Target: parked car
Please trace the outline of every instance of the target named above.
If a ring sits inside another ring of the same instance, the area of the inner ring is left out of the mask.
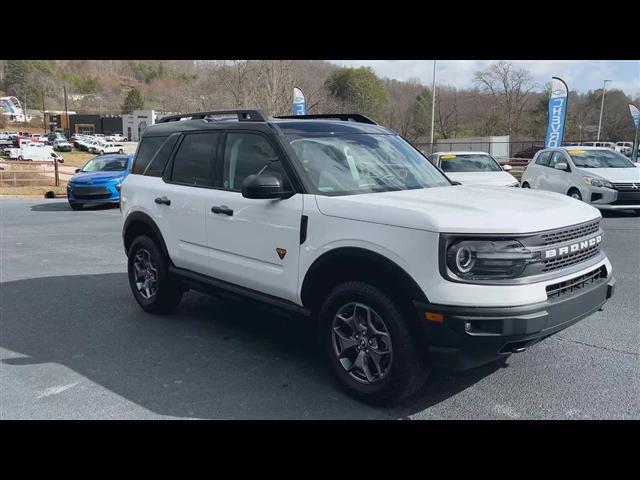
[[[525,149],[519,151],[514,154],[513,157],[514,158],[528,159],[532,159],[538,151],[542,150],[545,146],[532,146]]]
[[[62,138],[59,138],[53,141],[53,149],[56,151],[64,152],[68,152],[72,151],[72,146],[66,139]]]
[[[433,365],[464,369],[505,358],[573,324],[601,308],[614,291],[611,264],[601,249],[604,237],[597,208],[554,193],[479,185],[455,185],[399,135],[363,116],[345,114],[270,118],[255,110],[236,111],[237,121],[209,121],[202,113],[168,116],[144,130],[130,174],[122,184],[123,241],[128,263],[129,286],[141,309],[155,314],[175,309],[187,289],[225,293],[297,312],[299,319],[311,318],[331,370],[347,392],[369,403],[383,403],[420,389]]]
[[[67,198],[72,209],[77,210],[82,209],[85,204],[118,204],[120,200],[120,191],[122,182],[129,173],[132,155],[105,155],[92,158],[81,168],[76,170],[75,174],[69,181],[67,185]]]
[[[115,133],[111,135],[111,141],[116,142],[123,142],[128,140],[120,133]]]
[[[124,146],[121,144],[109,143],[105,143],[100,147],[98,152],[100,155],[117,153],[119,154],[123,154],[124,152]]]
[[[615,150],[631,158],[633,146],[633,142],[628,142],[622,141],[620,142],[616,142]]]
[[[519,181],[508,172],[513,168],[508,165],[502,166],[490,154],[483,152],[453,152],[437,152],[429,156],[428,160],[443,171],[449,179],[464,184],[491,185],[500,186],[519,187]]]
[[[18,148],[14,148],[6,149],[10,158],[20,161],[24,160],[39,161],[56,161],[60,163],[64,163],[64,158],[53,151],[53,147],[48,146],[41,142],[29,142],[24,140]]]
[[[612,142],[588,141],[590,142],[583,142],[582,141],[581,146],[596,147],[606,148],[610,149],[615,150],[616,145]]]
[[[88,150],[90,153],[99,154],[101,150],[105,147],[106,144],[107,143],[100,139],[96,139],[94,140],[89,142],[88,146]]]
[[[632,162],[620,153],[605,147],[595,147],[581,146],[543,149],[527,167],[522,176],[522,187],[544,190],[565,194],[603,210],[617,210],[630,209],[640,216],[640,164]]]

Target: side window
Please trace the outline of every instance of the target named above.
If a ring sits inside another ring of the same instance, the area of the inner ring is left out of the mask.
[[[289,190],[290,186],[283,169],[280,159],[267,140],[263,135],[250,133],[227,133],[224,155],[222,185],[224,189],[235,191],[242,191],[242,182],[248,175],[259,174],[273,176],[279,179],[284,190]]]
[[[551,156],[552,152],[550,151],[547,151],[540,153],[537,159],[536,160],[536,164],[543,166],[548,166]]]
[[[134,161],[133,167],[131,173],[136,174],[142,174],[153,157],[166,138],[167,137],[144,137],[138,147]]]
[[[162,177],[166,165],[170,155],[180,135],[171,135],[162,145],[154,156],[144,172],[144,176]]]
[[[171,181],[177,183],[194,186],[213,186],[214,160],[214,155],[219,135],[216,133],[192,133],[185,136],[174,157],[171,175]]]
[[[549,167],[554,168],[557,163],[568,163],[564,156],[562,153],[563,152],[555,151],[549,162]]]

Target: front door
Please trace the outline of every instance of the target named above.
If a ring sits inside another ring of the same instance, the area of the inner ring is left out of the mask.
[[[245,132],[228,132],[221,152],[219,170],[220,179],[216,189],[209,190],[208,203],[206,207],[206,219],[209,253],[213,277],[292,301],[296,301],[301,218],[303,207],[303,195],[297,194],[287,199],[247,199],[241,195],[242,182],[248,175],[259,174],[279,177],[285,190],[290,190],[290,185],[274,146],[265,134]]]

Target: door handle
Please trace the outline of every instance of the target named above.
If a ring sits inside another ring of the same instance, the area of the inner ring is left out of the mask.
[[[155,203],[158,204],[170,205],[171,203],[171,202],[166,196],[162,196],[162,197],[155,198]]]
[[[211,212],[218,214],[222,214],[230,216],[233,216],[233,210],[224,205],[220,205],[222,206],[215,206],[211,207]]]

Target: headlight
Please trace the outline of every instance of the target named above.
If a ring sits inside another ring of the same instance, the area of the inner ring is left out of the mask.
[[[448,269],[460,279],[469,280],[511,279],[520,276],[528,264],[537,261],[539,253],[534,253],[515,240],[462,240],[449,246],[446,253],[446,262]]]
[[[584,183],[595,187],[599,187],[614,188],[612,184],[608,181],[598,178],[596,178],[588,176],[584,176],[583,179]]]

